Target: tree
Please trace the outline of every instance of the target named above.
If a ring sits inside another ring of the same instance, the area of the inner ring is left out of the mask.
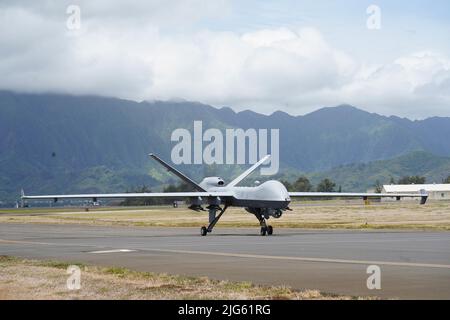
[[[163,189],[163,192],[188,192],[195,191],[192,187],[185,183],[180,183],[182,184],[174,185],[171,184]]]
[[[398,184],[423,184],[426,182],[426,178],[425,177],[415,176],[405,176],[398,180]]]
[[[293,190],[293,191],[302,192],[309,192],[313,190],[313,187],[309,180],[309,179],[304,176],[301,176],[296,180],[292,186]]]
[[[157,204],[158,200],[154,198],[150,197],[146,197],[148,198],[127,198],[119,204],[121,205],[126,206],[133,206],[150,205]],[[135,188],[135,189],[130,192],[132,193],[150,193],[151,189],[145,185],[141,187]],[[126,193],[129,193],[128,189]]]
[[[280,180],[281,183],[285,186],[288,191],[295,191],[295,189],[294,189],[292,184],[285,180]]]
[[[450,184],[450,175],[445,179],[444,178],[443,183],[448,184]]]
[[[155,205],[168,204],[172,203],[176,199],[166,198],[142,197],[137,198],[127,198],[119,204],[125,206],[142,206]],[[164,188],[163,192],[174,192],[193,191],[192,187],[184,183],[177,185],[173,185],[171,184],[165,188]],[[135,188],[130,191],[127,190],[126,193],[152,193],[151,189],[148,186],[144,185],[143,186]]]
[[[382,193],[383,187],[379,181],[380,180],[377,180],[374,186],[375,188],[375,193]]]
[[[334,192],[334,189],[336,185],[334,182],[327,178],[325,179],[324,179],[318,184],[317,189],[318,192]]]

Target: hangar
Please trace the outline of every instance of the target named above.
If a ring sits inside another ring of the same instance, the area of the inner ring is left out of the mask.
[[[382,193],[420,193],[420,190],[424,190],[429,194],[429,199],[436,200],[450,200],[450,184],[410,184],[408,185],[383,185]]]

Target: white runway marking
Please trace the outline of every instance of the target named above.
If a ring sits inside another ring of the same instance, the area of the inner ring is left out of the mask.
[[[101,254],[106,253],[119,253],[130,252],[134,252],[138,250],[122,249],[114,249],[112,250],[108,250],[94,251],[88,252],[91,253]]]
[[[161,249],[156,249],[148,248],[144,251],[149,251],[184,254],[196,254],[205,255],[222,256],[246,258],[266,259],[283,260],[310,262],[336,263],[349,264],[372,265],[398,266],[403,267],[435,268],[446,269],[450,269],[450,265],[444,264],[421,263],[407,262],[383,261],[359,260],[322,258],[287,256],[262,255],[256,254],[249,254],[203,251],[183,250]],[[77,244],[70,244],[50,243],[26,241],[10,240],[0,239],[0,243],[11,243],[37,245],[60,246],[73,246],[96,247],[99,247],[95,245]],[[88,253],[96,253],[100,254],[105,253],[119,253],[134,252],[139,250],[123,249],[115,249],[109,250],[92,251]]]
[[[382,261],[349,260],[345,259],[314,258],[308,257],[282,256],[247,254],[216,252],[201,251],[181,250],[159,249],[147,249],[145,250],[152,251],[186,254],[195,254],[206,255],[223,256],[234,257],[249,258],[264,259],[287,260],[310,262],[340,263],[347,264],[377,265],[395,266],[414,267],[431,268],[435,268],[450,269],[450,265],[441,264],[419,263],[402,262]]]

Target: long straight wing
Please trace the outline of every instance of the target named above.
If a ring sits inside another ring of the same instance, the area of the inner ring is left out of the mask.
[[[328,192],[289,192],[289,196],[292,197],[318,198],[328,198],[332,197],[339,198],[361,198],[365,199],[372,198],[395,198],[399,199],[404,197],[417,198],[421,197],[421,204],[423,204],[427,201],[428,195],[425,191],[421,191],[421,193],[360,193],[350,193]]]
[[[171,166],[167,163],[157,156],[152,153],[148,155],[151,157],[167,169],[167,170],[171,172],[197,190],[201,192],[205,192],[207,191],[194,181],[176,169]]]
[[[227,187],[232,187],[236,186],[236,185],[250,174],[267,160],[270,158],[270,155],[267,155],[261,159],[243,173],[236,178],[227,185]]]
[[[200,197],[221,197],[232,196],[232,194],[228,192],[171,192],[167,193],[125,193],[103,194],[82,194],[60,195],[46,195],[28,196],[22,193],[22,200],[47,200],[70,199],[111,199],[140,198],[146,198],[150,197],[155,198],[177,198]]]

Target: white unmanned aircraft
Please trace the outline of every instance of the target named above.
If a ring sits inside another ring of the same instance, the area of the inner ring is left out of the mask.
[[[202,205],[206,205],[209,212],[209,225],[201,227],[201,235],[204,236],[212,230],[227,208],[231,206],[243,207],[250,213],[254,214],[259,221],[261,228],[260,232],[261,236],[272,235],[273,227],[265,223],[270,217],[280,218],[285,210],[290,210],[289,205],[291,197],[316,198],[327,198],[331,197],[348,198],[362,198],[366,200],[370,198],[390,197],[398,200],[402,197],[421,197],[421,204],[425,204],[428,195],[423,189],[420,194],[416,193],[395,194],[371,193],[308,192],[288,192],[285,186],[278,181],[271,180],[254,187],[238,187],[237,184],[270,158],[270,154],[264,157],[235,179],[226,185],[223,179],[219,177],[206,177],[199,184],[171,166],[154,154],[150,154],[151,157],[195,189],[196,192],[143,193],[92,194],[56,195],[26,196],[22,190],[22,200],[43,200],[74,199],[92,198],[94,203],[100,198],[145,198],[149,197],[178,199],[189,198],[191,204],[188,208],[197,211],[204,210]]]

